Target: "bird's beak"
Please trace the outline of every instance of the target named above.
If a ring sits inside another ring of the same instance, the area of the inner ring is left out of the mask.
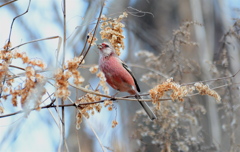
[[[102,45],[100,44],[97,45],[98,49],[102,49]]]

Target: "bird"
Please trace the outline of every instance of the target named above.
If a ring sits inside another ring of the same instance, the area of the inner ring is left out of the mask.
[[[99,60],[99,69],[104,73],[106,80],[107,83],[114,89],[120,92],[127,92],[131,95],[135,95],[136,100],[137,99],[141,99],[141,96],[139,95],[140,89],[136,80],[132,72],[129,68],[126,63],[125,63],[120,59],[116,53],[116,51],[113,46],[110,43],[104,42],[97,45],[97,46],[100,51]],[[153,120],[157,118],[145,101],[138,101],[147,114],[150,119]]]

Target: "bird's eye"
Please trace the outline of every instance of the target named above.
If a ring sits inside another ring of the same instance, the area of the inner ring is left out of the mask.
[[[105,47],[109,47],[109,45],[105,45]]]

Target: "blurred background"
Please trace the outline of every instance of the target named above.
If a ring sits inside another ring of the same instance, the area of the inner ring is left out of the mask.
[[[154,110],[158,117],[158,121],[150,122],[145,114],[141,110],[137,102],[121,101],[114,102],[114,111],[109,111],[105,108],[88,119],[84,119],[80,130],[76,130],[76,109],[72,107],[66,108],[66,151],[80,151],[84,152],[103,151],[100,145],[104,145],[104,151],[160,151],[164,152],[177,151],[181,152],[194,151],[230,151],[235,152],[240,151],[239,112],[239,86],[240,78],[239,73],[234,77],[217,80],[217,78],[230,77],[240,69],[239,56],[240,0],[113,0],[106,0],[103,13],[108,17],[114,18],[120,16],[124,11],[128,13],[128,17],[124,21],[125,48],[120,56],[130,67],[136,76],[141,89],[141,93],[146,93],[153,87],[171,77],[177,82],[181,84],[207,80],[214,80],[206,83],[212,88],[216,88],[222,99],[221,103],[217,104],[214,98],[206,96],[196,95],[186,98],[184,102],[174,101],[162,101],[160,110]],[[59,127],[52,117],[59,117],[55,109],[43,109],[39,111],[32,111],[27,117],[22,114],[0,118],[0,151],[33,152],[47,152],[58,151],[61,137]],[[35,0],[30,3],[29,11],[24,15],[16,19],[13,25],[11,39],[12,47],[30,41],[55,36],[63,36],[63,2],[58,0]],[[66,51],[66,61],[80,54],[88,33],[94,28],[99,14],[102,0],[67,0],[66,5],[67,32]],[[32,58],[42,59],[54,72],[53,65],[58,61],[56,57],[58,45],[58,38],[24,45],[18,49],[25,52]],[[19,0],[8,5],[0,7],[0,44],[2,49],[7,42],[13,18],[27,10],[29,0]],[[97,85],[99,79],[87,69],[82,69],[81,73],[85,79],[84,85],[90,84],[94,89]],[[98,49],[94,45],[86,57],[86,65],[93,65],[98,64]],[[11,113],[22,109],[20,107],[12,107],[11,100],[3,101],[0,104],[5,109],[4,114]],[[115,128],[110,127],[113,119],[119,123]],[[98,43],[102,42],[98,27],[97,32]],[[49,92],[54,92],[54,88],[50,86],[45,86]],[[72,89],[71,99],[76,100],[76,95]],[[10,1],[8,0],[0,0],[0,6]],[[12,64],[23,64],[15,60]],[[115,93],[111,90],[111,96]],[[119,96],[128,94],[121,93]],[[48,76],[52,76],[51,71]]]

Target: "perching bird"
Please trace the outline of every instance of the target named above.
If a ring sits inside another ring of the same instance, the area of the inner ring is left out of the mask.
[[[100,69],[105,75],[107,83],[114,89],[115,89],[121,92],[127,92],[132,95],[134,95],[138,99],[142,99],[139,95],[140,89],[135,78],[134,78],[133,74],[126,64],[122,61],[121,61],[116,53],[115,49],[109,44],[105,42],[97,45],[99,50],[100,50],[99,67]],[[155,115],[149,107],[146,102],[139,101],[139,102],[146,112],[151,120],[157,119]]]

